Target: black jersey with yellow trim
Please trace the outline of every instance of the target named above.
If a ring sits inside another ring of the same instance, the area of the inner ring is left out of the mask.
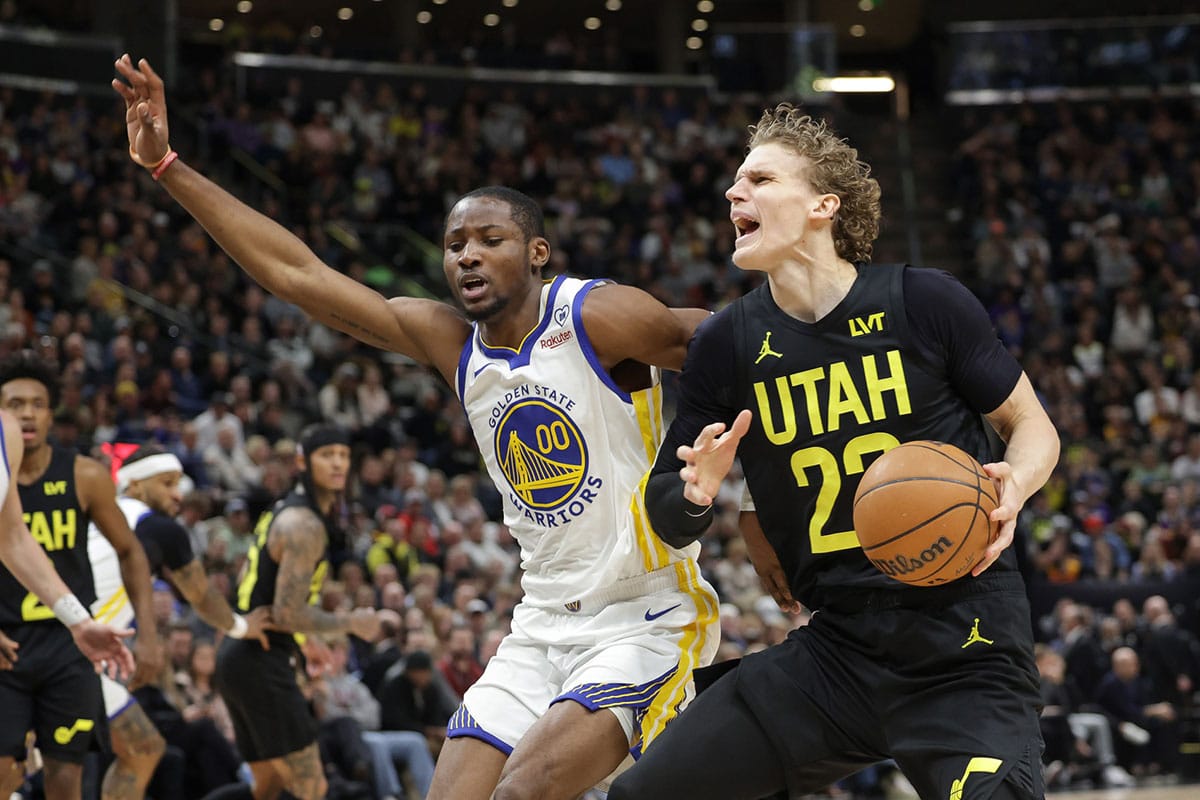
[[[287,496],[261,515],[255,526],[255,540],[248,553],[246,566],[237,589],[237,607],[240,612],[246,613],[261,606],[270,606],[274,604],[279,564],[271,555],[268,546],[270,531],[275,520],[284,509],[291,507],[306,507],[321,516],[303,487],[299,486]],[[321,588],[329,568],[330,549],[327,535],[325,551],[312,576],[308,601],[311,606],[319,602]],[[291,635],[277,632],[267,632],[273,647],[277,643],[287,643],[289,647],[295,641]]]
[[[703,425],[716,421],[730,422],[742,408],[752,409],[755,418],[737,450],[762,528],[779,555],[794,596],[810,607],[819,607],[827,588],[866,587],[903,590],[909,588],[886,577],[864,557],[853,528],[852,501],[862,474],[875,458],[901,442],[926,439],[953,443],[983,462],[992,460],[982,414],[994,410],[1015,387],[1021,368],[997,339],[986,313],[975,297],[946,272],[898,265],[863,266],[848,295],[817,323],[805,323],[780,310],[765,283],[704,323],[690,346],[681,382],[678,412],[653,471],[679,469],[673,452],[679,444],[691,444]],[[992,570],[1015,569],[1015,561],[1009,551]]]
[[[27,485],[17,483],[25,520],[30,532],[46,552],[63,581],[86,607],[95,600],[94,580],[88,553],[88,537],[89,517],[82,507],[78,495],[75,469],[77,454],[64,448],[53,447],[49,464],[43,474]],[[8,569],[0,564],[0,624],[8,625],[44,621],[56,621],[52,610],[21,584]]]

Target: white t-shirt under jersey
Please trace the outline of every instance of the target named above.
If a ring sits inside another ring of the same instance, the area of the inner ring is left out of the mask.
[[[88,530],[88,554],[92,567],[96,598],[91,607],[92,614],[97,620],[127,628],[134,617],[134,612],[123,585],[118,555],[108,540],[92,521]],[[122,496],[117,498],[118,506],[124,514],[131,530],[135,530],[139,521],[152,510],[142,501]]]

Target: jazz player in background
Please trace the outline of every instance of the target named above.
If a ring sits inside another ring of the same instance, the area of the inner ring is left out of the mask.
[[[117,507],[112,479],[100,462],[51,445],[47,437],[58,395],[58,378],[50,365],[28,352],[11,355],[0,367],[0,405],[17,419],[24,446],[17,482],[26,524],[73,592],[86,606],[96,598],[87,548],[88,521],[94,520],[118,552],[122,577],[135,608],[147,615],[152,615],[150,578],[146,555]],[[22,645],[15,669],[0,675],[0,775],[8,775],[12,759],[24,756],[26,731],[34,729],[45,764],[45,785],[48,798],[79,798],[83,764],[102,705],[100,683],[87,660],[79,657],[50,609],[6,570],[0,570],[0,646],[12,640]],[[156,630],[139,630],[135,647],[137,661],[134,684],[153,679],[162,663],[162,648]]]
[[[752,126],[748,153],[727,193],[738,234],[732,259],[742,269],[764,271],[768,281],[702,325],[689,350],[678,411],[646,487],[646,503],[656,531],[673,547],[696,540],[712,520],[711,502],[736,453],[758,511],[742,529],[777,552],[789,594],[817,613],[782,643],[745,658],[700,695],[641,762],[614,783],[609,800],[750,800],[786,790],[793,796],[815,792],[869,764],[893,757],[922,798],[1030,800],[1044,795],[1040,769],[1039,692],[1025,588],[1010,549],[1018,511],[1046,480],[1058,459],[1058,437],[1020,366],[999,342],[980,303],[948,273],[899,265],[868,265],[880,218],[879,187],[855,150],[820,123],[783,104]],[[888,579],[865,558],[853,530],[852,503],[861,474],[874,457],[902,442],[921,439],[949,441],[977,458],[999,487],[999,507],[991,514],[996,536],[971,576],[934,588],[913,587]],[[1008,444],[1004,461],[991,463],[983,416]]]
[[[298,456],[299,480],[291,493],[260,519],[238,590],[238,608],[251,615],[270,608],[274,630],[268,633],[269,647],[261,640],[227,637],[218,649],[215,684],[230,711],[239,750],[253,773],[254,789],[234,783],[208,794],[208,800],[250,798],[274,800],[284,790],[300,800],[323,799],[327,787],[317,743],[318,725],[296,680],[297,634],[352,633],[366,641],[376,640],[380,625],[374,609],[328,612],[317,606],[323,581],[329,570],[331,556],[347,549],[346,538],[341,529],[343,495],[350,468],[350,438],[345,429],[319,424],[301,433]]]
[[[33,538],[25,523],[13,471],[19,466],[24,450],[19,423],[6,410],[0,409],[0,563],[65,625],[84,659],[91,661],[96,671],[107,670],[111,677],[124,678],[133,671],[133,658],[121,639],[134,633],[97,622],[62,580],[46,553]],[[73,669],[75,655],[54,646],[22,654],[20,650],[21,631],[4,624],[0,629],[0,673],[13,670],[23,658],[30,667],[31,676],[43,671],[51,676],[61,669]],[[16,759],[24,756],[24,730],[18,752],[0,753],[0,797],[9,795],[24,779]],[[14,698],[5,682],[0,680],[0,699],[5,710],[0,728],[4,727],[10,712],[15,720],[21,716],[22,698]],[[56,733],[57,729],[48,726],[43,729]],[[68,796],[60,790],[55,796]],[[71,729],[63,727],[65,737]],[[52,636],[45,641],[57,642]]]
[[[266,648],[264,628],[270,613],[266,607],[245,616],[235,613],[225,598],[212,586],[198,557],[193,553],[188,533],[176,520],[182,499],[179,486],[184,471],[178,458],[154,444],[143,445],[129,455],[117,470],[118,507],[145,550],[151,573],[168,579],[204,622],[234,638],[255,638]],[[101,675],[102,692],[115,761],[105,776],[102,788],[102,800],[122,800],[142,797],[167,746],[162,735],[124,685]],[[97,598],[91,607],[97,619],[123,627],[131,625],[135,613],[123,586],[118,553],[94,524],[89,528],[88,547]]]
[[[115,66],[126,81],[113,81],[126,103],[130,151],[238,263],[267,290],[302,307],[316,319],[369,344],[406,355],[434,369],[459,394],[493,480],[505,497],[505,522],[522,547],[524,599],[515,609],[511,632],[451,720],[428,800],[478,800],[535,797],[545,800],[576,798],[653,740],[692,693],[691,670],[712,660],[719,635],[714,592],[699,573],[696,544],[673,548],[654,537],[641,506],[639,489],[661,434],[659,367],[680,368],[692,330],[706,311],[672,311],[641,290],[602,282],[540,278],[550,254],[539,206],[520,192],[493,186],[461,197],[446,217],[443,270],[458,305],[407,297],[386,298],[324,264],[285,228],[247,207],[185,164],[169,150],[163,83],[144,60],[135,65],[126,55]]]

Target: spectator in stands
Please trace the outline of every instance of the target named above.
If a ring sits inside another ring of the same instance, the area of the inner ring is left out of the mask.
[[[1154,697],[1151,683],[1140,673],[1140,658],[1132,648],[1119,648],[1112,654],[1111,669],[1100,682],[1095,693],[1096,702],[1109,717],[1115,729],[1116,751],[1118,764],[1135,775],[1154,774],[1173,768],[1177,738],[1176,726],[1177,712],[1173,704]]]

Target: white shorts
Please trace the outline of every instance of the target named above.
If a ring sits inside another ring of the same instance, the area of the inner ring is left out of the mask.
[[[621,583],[591,603],[585,600],[578,611],[538,608],[522,602],[514,610],[512,632],[504,639],[479,680],[466,693],[463,704],[448,723],[448,737],[468,736],[486,741],[507,754],[553,703],[572,699],[590,710],[608,709],[616,715],[630,740],[631,752],[636,758],[694,696],[692,670],[712,663],[720,639],[717,594],[701,576],[695,562],[681,562]]]
[[[111,720],[118,716],[131,705],[137,703],[126,687],[117,681],[102,673],[100,677],[106,717]]]

